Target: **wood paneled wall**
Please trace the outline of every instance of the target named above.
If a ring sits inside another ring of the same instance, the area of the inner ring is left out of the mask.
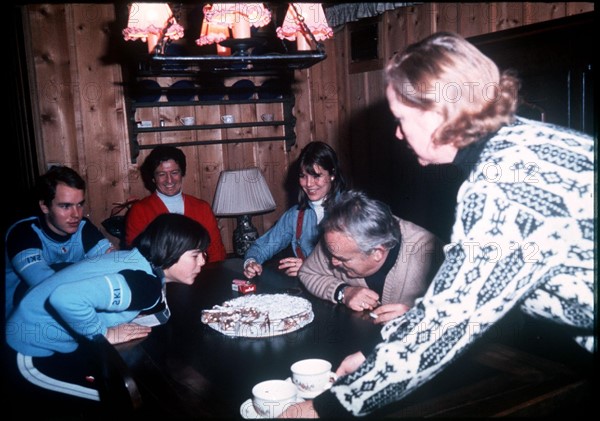
[[[120,65],[107,59],[107,53],[120,34],[118,10],[111,4],[35,4],[24,7],[25,34],[39,170],[43,172],[52,163],[63,163],[77,169],[88,182],[87,200],[90,217],[97,225],[110,214],[113,203],[147,195],[137,169],[148,151],[143,151],[137,164],[131,164]],[[263,170],[277,203],[276,211],[252,218],[261,233],[272,225],[289,205],[285,181],[289,166],[298,156],[300,149],[313,140],[324,140],[338,151],[344,171],[354,186],[366,189],[375,197],[391,201],[395,146],[388,133],[382,133],[389,112],[385,100],[383,70],[349,74],[349,34],[347,26],[336,30],[334,38],[324,43],[329,58],[309,69],[296,72],[296,128],[297,144],[287,153],[282,142],[242,143],[185,147],[188,167],[184,190],[211,202],[220,170],[256,166]],[[383,30],[380,42],[385,61],[397,50],[438,30],[449,30],[472,36],[594,10],[593,3],[507,3],[428,3],[388,11],[382,16]],[[220,222],[227,250],[232,252],[231,239],[234,221],[224,217]],[[259,116],[263,112],[258,105],[256,110],[247,111]],[[200,135],[187,131],[189,139],[198,139]],[[123,41],[117,48],[126,49],[129,45]]]

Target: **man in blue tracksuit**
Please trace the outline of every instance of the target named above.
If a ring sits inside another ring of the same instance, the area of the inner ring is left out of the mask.
[[[95,259],[112,249],[112,244],[88,219],[83,217],[83,209],[85,201],[85,182],[77,172],[65,166],[53,166],[47,173],[41,176],[36,187],[40,210],[40,215],[26,218],[15,223],[8,229],[5,240],[5,316],[8,317],[14,307],[28,289],[40,283],[67,265],[86,259]]]

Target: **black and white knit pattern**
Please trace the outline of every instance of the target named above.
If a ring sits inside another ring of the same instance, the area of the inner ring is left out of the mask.
[[[445,248],[446,259],[426,293],[406,315],[388,323],[382,330],[383,340],[356,372],[341,378],[330,390],[345,408],[356,416],[364,415],[400,399],[438,373],[516,305],[525,313],[577,328],[575,340],[591,352],[595,349],[594,324],[594,170],[593,139],[586,135],[562,128],[519,118],[514,125],[503,128],[489,140],[472,172],[459,190],[456,218],[451,241]]]

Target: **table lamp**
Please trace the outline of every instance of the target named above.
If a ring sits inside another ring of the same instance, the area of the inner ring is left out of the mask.
[[[276,206],[274,199],[260,170],[256,167],[246,169],[222,171],[219,178],[213,202],[213,210],[216,216],[237,216],[237,225],[233,233],[233,245],[236,256],[243,257],[248,248],[258,237],[258,232],[251,221],[251,215],[274,210]]]

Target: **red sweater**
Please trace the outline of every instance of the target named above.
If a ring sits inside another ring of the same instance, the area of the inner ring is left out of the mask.
[[[193,219],[202,224],[208,231],[210,238],[210,244],[207,251],[209,263],[226,259],[226,251],[221,236],[217,221],[208,202],[187,194],[182,194],[184,202],[184,215]],[[133,204],[126,217],[126,244],[130,247],[135,237],[141,233],[146,227],[156,216],[169,212],[165,205],[155,192]]]

